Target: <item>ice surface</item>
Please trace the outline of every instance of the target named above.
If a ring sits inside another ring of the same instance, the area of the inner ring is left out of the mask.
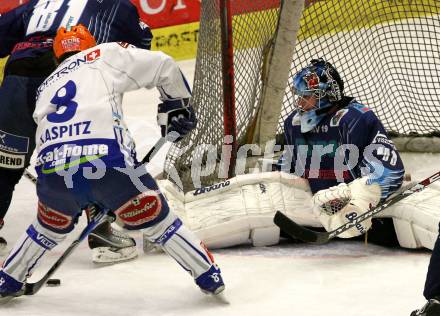
[[[137,232],[132,234],[138,242],[140,257],[134,261],[108,266],[97,266],[92,263],[90,251],[85,243],[78,248],[54,276],[61,279],[61,287],[44,287],[37,295],[15,299],[9,305],[0,307],[0,316],[61,316],[79,315],[83,316],[204,315],[243,315],[371,316],[386,315],[405,316],[424,303],[422,292],[430,254],[427,250],[415,251],[384,248],[353,241],[337,241],[321,246],[302,245],[285,243],[274,247],[259,248],[243,247],[214,251],[214,255],[222,270],[226,284],[225,294],[229,305],[201,293],[191,279],[172,259],[161,253],[145,255],[141,250],[141,234]],[[158,93],[144,90],[125,95],[127,123],[137,141],[140,157],[147,152],[160,136],[156,121],[155,109],[158,102]],[[2,235],[9,241],[10,247],[36,216],[36,198],[33,184],[23,178],[17,187]],[[438,168],[438,155],[415,156],[410,154],[404,156],[407,168],[417,177],[428,176]],[[83,227],[86,219],[82,218],[78,226],[65,243],[51,252],[47,260],[34,275],[30,281],[36,281]],[[163,148],[150,164],[148,169],[154,174],[159,174],[167,148]],[[194,60],[179,63],[191,83]]]

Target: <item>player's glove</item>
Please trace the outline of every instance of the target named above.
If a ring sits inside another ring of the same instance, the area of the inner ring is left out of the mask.
[[[191,106],[188,98],[183,98],[185,99],[166,100],[162,103],[158,105],[158,114],[157,118],[159,126],[161,127],[161,133],[163,138],[171,132],[175,132],[179,133],[180,137],[172,141],[178,141],[181,139],[193,129],[197,126],[197,120],[193,109]]]
[[[351,221],[360,215],[368,211],[371,207],[375,207],[379,203],[381,196],[381,188],[377,183],[367,184],[367,177],[356,179],[349,184],[343,183],[325,190],[318,191],[313,197],[314,211],[327,231],[331,231]],[[351,229],[339,235],[339,237],[346,238],[350,238],[364,234],[371,226],[371,218],[359,223]]]

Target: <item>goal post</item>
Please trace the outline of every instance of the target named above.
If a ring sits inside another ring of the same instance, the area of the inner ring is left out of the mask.
[[[279,17],[279,21],[271,49],[264,63],[266,69],[263,73],[262,80],[263,80],[262,95],[256,118],[256,124],[253,135],[252,143],[257,143],[261,148],[265,148],[267,142],[274,139],[280,116],[282,107],[282,102],[284,97],[296,41],[296,36],[299,31],[299,23],[302,13],[304,5],[304,0],[282,1]]]

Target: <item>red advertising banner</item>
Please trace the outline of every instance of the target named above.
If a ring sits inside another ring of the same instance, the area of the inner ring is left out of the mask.
[[[199,21],[200,13],[200,0],[131,0],[138,9],[140,17],[153,29],[167,26],[184,24]]]
[[[8,11],[28,1],[29,0],[1,0],[0,3],[0,13],[3,13]]]

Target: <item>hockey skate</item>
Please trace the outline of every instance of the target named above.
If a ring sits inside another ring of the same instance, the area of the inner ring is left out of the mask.
[[[89,246],[92,250],[92,261],[95,263],[101,263],[108,264],[126,261],[136,258],[138,255],[135,240],[129,236],[111,227],[110,222],[102,222],[88,237],[88,242]]]
[[[2,271],[0,271],[0,304],[3,304],[11,300],[12,298],[20,296],[24,294],[24,286],[23,288],[24,283],[18,281]]]
[[[213,264],[210,269],[201,275],[195,280],[197,285],[198,285],[203,293],[216,295],[222,292],[225,288],[225,286],[221,274],[220,270],[216,264]]]
[[[410,316],[439,316],[440,314],[440,299],[438,296],[437,298],[431,299],[419,310],[416,310],[412,312]]]

